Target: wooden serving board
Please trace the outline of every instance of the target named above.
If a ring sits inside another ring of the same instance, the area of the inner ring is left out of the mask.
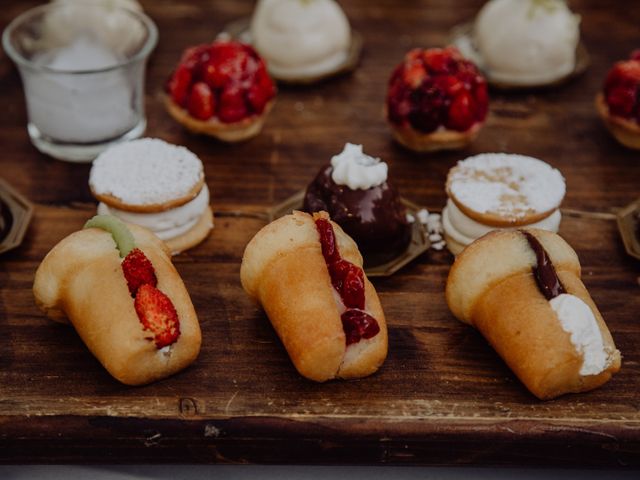
[[[640,460],[640,326],[639,263],[626,256],[611,213],[639,196],[640,156],[617,145],[599,123],[592,101],[610,64],[636,47],[640,10],[623,2],[572,1],[571,6],[582,15],[583,38],[593,62],[586,74],[560,89],[531,93],[493,93],[490,118],[476,143],[466,151],[419,157],[393,144],[382,115],[387,77],[409,47],[443,44],[452,26],[472,18],[482,2],[476,0],[404,2],[355,0],[341,2],[365,41],[365,55],[357,72],[313,87],[281,89],[276,107],[260,138],[233,147],[187,134],[164,113],[157,95],[184,46],[210,40],[229,20],[250,14],[252,2],[217,1],[143,2],[160,29],[161,40],[150,64],[147,84],[148,134],[188,147],[203,159],[216,217],[216,229],[204,244],[174,259],[198,312],[203,332],[203,348],[196,363],[176,376],[145,387],[129,388],[112,379],[86,349],[72,329],[47,320],[34,305],[31,288],[36,265],[57,241],[79,228],[96,210],[87,186],[89,166],[58,162],[38,154],[30,144],[25,130],[26,116],[19,76],[6,56],[0,57],[0,96],[5,114],[0,116],[1,176],[37,205],[24,245],[0,258],[0,462],[205,462],[571,465],[590,466],[639,466]],[[245,244],[265,222],[265,210],[305,187],[314,174],[347,141],[365,144],[365,151],[385,159],[402,196],[428,207],[439,209],[445,202],[443,185],[447,170],[466,155],[489,151],[506,151],[537,156],[557,166],[567,178],[568,190],[561,233],[575,247],[583,264],[583,279],[607,321],[623,358],[622,371],[602,389],[542,403],[527,392],[477,332],[453,319],[444,301],[444,285],[452,259],[448,253],[429,251],[392,277],[374,280],[389,321],[389,358],[377,374],[359,381],[314,384],[297,375],[263,312],[246,298],[239,283],[239,264]],[[36,2],[10,1],[0,11],[0,26]]]

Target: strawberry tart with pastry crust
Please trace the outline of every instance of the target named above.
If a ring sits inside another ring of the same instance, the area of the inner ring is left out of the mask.
[[[492,230],[531,227],[557,232],[561,219],[559,207],[565,195],[565,182],[560,172],[541,160],[521,155],[498,153],[488,153],[474,156],[459,162],[448,174],[446,185],[447,194],[449,198],[442,214],[443,227],[448,249],[455,255],[459,254],[465,247]]]
[[[474,64],[462,56],[454,46],[445,48],[415,49],[407,53],[403,62],[393,71],[389,84],[386,102],[386,114],[388,122],[397,141],[411,150],[422,152],[463,148],[476,138],[487,116],[489,100],[486,81]]]
[[[255,136],[261,131],[263,124],[275,101],[276,88],[268,73],[264,62],[252,47],[235,41],[216,41],[211,44],[204,44],[188,48],[183,54],[181,60],[166,84],[165,106],[170,115],[189,130],[195,133],[206,134],[227,142],[235,142],[245,140]]]
[[[127,226],[115,217],[98,215],[87,222],[83,230],[73,233],[59,242],[47,255],[37,269],[33,287],[36,302],[51,319],[72,324],[86,345],[112,376],[127,385],[142,385],[171,375],[191,364],[198,355],[201,342],[201,332],[195,311],[183,282],[171,262],[171,258],[165,244],[148,230],[134,225]]]
[[[640,50],[636,50],[632,54],[630,59],[616,63],[609,73],[605,81],[603,91],[596,96],[596,107],[605,124],[614,137],[622,144],[632,149],[640,149]]]
[[[112,215],[127,223],[140,225],[149,229],[166,242],[171,252],[177,254],[198,244],[206,238],[213,227],[213,215],[209,202],[209,191],[205,182],[202,162],[197,156],[184,147],[172,145],[158,139],[145,138],[117,145],[104,152],[94,161],[90,174],[89,185],[94,196],[99,200],[98,213]]]

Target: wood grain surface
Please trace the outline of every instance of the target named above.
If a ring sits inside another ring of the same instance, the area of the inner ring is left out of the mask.
[[[516,93],[492,92],[490,119],[476,142],[466,151],[424,156],[412,154],[393,143],[382,114],[387,77],[409,47],[443,45],[452,26],[473,18],[481,0],[382,1],[354,0],[341,2],[355,27],[365,36],[365,53],[357,72],[313,87],[281,87],[275,108],[261,136],[243,144],[230,146],[186,133],[164,113],[158,94],[184,47],[211,40],[227,22],[251,14],[252,1],[171,1],[143,1],[146,11],[158,24],[161,39],[149,65],[147,83],[148,135],[186,146],[202,158],[217,220],[214,232],[201,246],[175,258],[198,312],[203,332],[203,347],[197,362],[177,376],[137,389],[119,384],[102,369],[71,328],[48,321],[36,308],[30,291],[36,266],[50,248],[94,214],[96,205],[87,186],[89,167],[56,161],[39,154],[30,144],[26,130],[26,114],[19,75],[4,52],[0,58],[0,146],[0,175],[36,204],[35,217],[22,247],[0,257],[0,462],[215,462],[454,464],[640,466],[640,321],[639,263],[626,255],[610,214],[639,196],[640,154],[622,148],[609,136],[597,117],[592,101],[610,65],[639,46],[640,7],[634,2],[573,0],[569,3],[582,17],[583,40],[592,58],[586,74],[564,86],[547,91]],[[428,252],[392,277],[374,280],[389,322],[390,350],[386,363],[375,376],[357,381],[314,384],[297,375],[263,312],[249,301],[239,285],[239,267],[244,245],[265,222],[264,210],[305,187],[315,173],[347,141],[364,144],[366,152],[385,159],[402,196],[435,210],[445,204],[444,181],[448,169],[463,157],[479,152],[504,151],[537,156],[562,170],[568,186],[561,232],[581,256],[585,283],[605,317],[623,357],[622,371],[600,390],[541,403],[528,393],[477,332],[453,319],[444,301],[444,284],[452,259],[446,252]],[[0,27],[37,2],[4,1],[0,10]]]

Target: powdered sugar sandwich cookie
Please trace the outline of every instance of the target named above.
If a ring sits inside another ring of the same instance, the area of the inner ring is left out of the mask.
[[[172,254],[177,254],[198,244],[206,238],[213,227],[213,215],[209,203],[209,191],[204,178],[203,165],[199,158],[184,147],[172,145],[158,139],[145,138],[117,145],[102,153],[94,162],[90,174],[89,185],[94,196],[99,200],[98,213],[112,215],[126,222],[146,227],[167,243]]]
[[[448,174],[446,186],[448,200],[442,216],[445,237],[449,250],[455,255],[459,254],[464,248],[478,238],[495,229],[529,227],[542,229],[554,232],[558,231],[561,219],[559,207],[564,197],[566,188],[564,179],[560,172],[541,160],[521,155],[498,153],[489,153],[473,156],[459,162]]]

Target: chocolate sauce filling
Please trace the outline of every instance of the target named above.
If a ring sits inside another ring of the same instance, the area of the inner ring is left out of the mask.
[[[534,235],[524,230],[520,230],[527,240],[531,248],[536,255],[537,263],[532,269],[538,286],[541,292],[548,301],[562,294],[567,293],[559,278],[548,254],[544,248]]]

